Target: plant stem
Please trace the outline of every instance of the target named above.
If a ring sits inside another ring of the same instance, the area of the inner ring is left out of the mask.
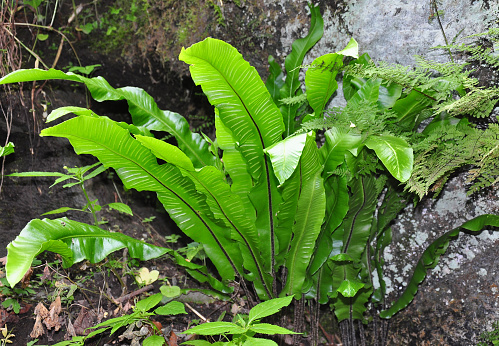
[[[84,184],[83,182],[79,184],[84,194],[85,198],[86,199],[88,208],[92,214],[94,221],[95,226],[99,227],[98,222],[97,216],[95,211],[90,200],[88,195],[84,186]]]

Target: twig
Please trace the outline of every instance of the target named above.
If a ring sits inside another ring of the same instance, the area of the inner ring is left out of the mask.
[[[205,322],[209,321],[202,315],[191,306],[187,303],[184,302],[185,305],[195,314],[204,322]]]
[[[121,303],[130,299],[147,291],[153,289],[154,286],[152,285],[148,285],[142,288],[125,295],[114,300],[118,303]]]

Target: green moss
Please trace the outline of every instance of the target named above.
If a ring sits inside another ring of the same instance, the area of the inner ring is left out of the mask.
[[[119,50],[124,57],[132,59],[152,53],[158,56],[160,60],[175,61],[182,46],[188,46],[207,37],[209,32],[218,25],[214,20],[216,16],[209,2],[202,0],[168,0],[164,1],[156,0],[116,0],[104,7],[99,9],[101,23],[99,32],[89,35],[90,43],[94,48],[104,53]]]

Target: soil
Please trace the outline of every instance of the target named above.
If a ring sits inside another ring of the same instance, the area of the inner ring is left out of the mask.
[[[26,345],[34,339],[30,336],[35,325],[35,308],[40,301],[48,308],[58,294],[62,297],[62,308],[55,325],[45,324],[36,345],[51,345],[70,338],[71,325],[79,336],[83,330],[105,319],[129,313],[136,300],[159,291],[159,287],[167,282],[185,288],[200,288],[199,284],[188,277],[184,271],[166,257],[142,263],[128,259],[125,251],[119,251],[95,266],[85,261],[67,269],[62,268],[60,258],[52,253],[45,253],[37,257],[39,261],[25,285],[33,291],[18,297],[21,305],[18,315],[9,307],[0,308],[0,328],[6,326],[14,336],[13,345]],[[6,157],[3,168],[4,173],[36,171],[65,172],[63,167],[79,167],[97,162],[93,157],[83,155],[77,156],[67,140],[59,138],[40,137],[39,133],[45,125],[43,120],[44,112],[63,106],[91,107],[96,113],[117,120],[130,122],[126,102],[90,102],[83,87],[67,82],[54,81],[49,83],[24,84],[21,91],[16,87],[0,92],[1,107],[6,120],[0,123],[0,137],[15,143],[15,153]],[[206,100],[190,80],[174,73],[153,58],[129,65],[116,55],[102,55],[90,48],[90,43],[79,39],[77,33],[72,32],[73,44],[83,66],[98,64],[103,65],[93,74],[104,76],[114,87],[129,86],[142,87],[154,97],[160,108],[189,115],[193,127],[204,125],[206,115],[214,113]],[[122,233],[158,245],[179,248],[187,245],[189,240],[181,237],[174,243],[165,243],[165,237],[181,233],[159,204],[154,194],[125,191],[118,178],[110,171],[91,180],[86,186],[91,199],[98,199],[100,203],[122,202],[131,207],[134,217],[105,209],[98,214],[100,218],[107,221],[103,228]],[[6,255],[6,247],[32,219],[43,218],[42,213],[64,206],[78,208],[86,204],[83,195],[77,186],[66,189],[61,184],[51,187],[54,178],[16,178],[4,177],[0,197],[0,232],[0,258]],[[237,295],[230,303],[203,295],[184,294],[179,300],[188,301],[192,309],[187,309],[188,314],[169,317],[155,317],[171,340],[170,345],[178,345],[171,337],[177,334],[179,345],[185,338],[180,333],[201,316],[214,320],[224,312],[230,312],[233,303],[238,301]],[[137,291],[139,287],[130,272],[136,272],[141,267],[160,271],[159,279],[144,293],[118,303],[116,299]],[[93,339],[89,345],[128,345],[131,341],[121,336],[126,331],[122,328],[112,335],[102,334]],[[54,61],[57,52],[51,49],[51,40],[38,42],[36,52],[47,62]],[[66,43],[57,63],[57,69],[75,63],[74,53]],[[91,215],[79,212],[70,212],[53,217],[65,216],[76,221],[92,223]],[[33,30],[18,28],[17,35],[26,45],[33,44]],[[58,17],[68,20],[71,4],[64,3]],[[24,67],[33,67],[34,60],[24,56]],[[68,296],[70,283],[78,283],[76,291]],[[5,301],[10,295],[2,295],[0,301]],[[11,114],[11,127],[7,126]]]

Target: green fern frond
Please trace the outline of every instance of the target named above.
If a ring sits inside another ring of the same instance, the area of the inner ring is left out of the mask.
[[[483,118],[489,116],[495,105],[499,100],[499,88],[490,88],[486,89],[480,88],[473,88],[465,95],[459,99],[449,101],[438,106],[435,113],[446,112],[454,116],[463,115],[469,115],[478,118]]]
[[[284,98],[283,98],[278,101],[285,105],[289,105],[302,104],[307,101],[307,94],[306,93],[296,96]]]
[[[474,46],[470,46],[465,44],[461,44],[457,45],[455,44],[453,45],[446,45],[442,46],[442,45],[434,47],[436,49],[450,49],[450,50],[467,54],[470,60],[482,62],[494,67],[499,68],[499,56],[494,55],[491,47],[485,48],[479,45]]]

